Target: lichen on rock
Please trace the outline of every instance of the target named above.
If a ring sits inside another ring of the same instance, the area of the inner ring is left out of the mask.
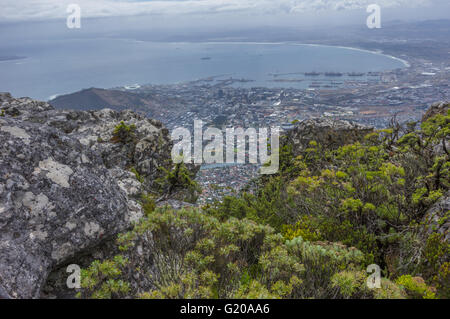
[[[161,175],[159,167],[169,167],[171,144],[167,130],[158,122],[129,111],[118,112],[110,110],[86,111],[57,110],[47,103],[25,98],[16,99],[7,93],[0,93],[0,107],[3,115],[0,122],[0,137],[3,141],[0,148],[0,298],[38,298],[49,274],[70,261],[76,261],[83,256],[94,252],[102,245],[115,238],[117,234],[131,228],[143,215],[139,199],[141,194],[151,191],[154,180]],[[136,126],[135,142],[127,144],[110,142],[115,127],[122,121]],[[135,168],[143,178],[144,183],[139,182],[130,170],[131,166]]]

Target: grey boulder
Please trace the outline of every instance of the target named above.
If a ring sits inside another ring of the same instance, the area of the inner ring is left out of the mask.
[[[159,168],[170,165],[170,153],[171,145],[167,130],[158,122],[129,111],[119,112],[104,110],[95,112],[56,110],[46,103],[26,98],[14,99],[8,94],[0,93],[0,137],[2,141],[0,159],[0,298],[38,298],[50,272],[67,262],[93,252],[101,245],[115,238],[117,234],[131,228],[143,215],[139,202],[140,195],[152,189],[155,179],[161,174]],[[121,121],[136,125],[135,140],[128,144],[110,142],[114,129]],[[142,184],[130,170],[133,166],[145,180]]]

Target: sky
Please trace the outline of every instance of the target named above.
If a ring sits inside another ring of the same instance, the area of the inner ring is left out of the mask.
[[[109,36],[151,39],[156,41],[177,38],[195,39],[197,34],[210,34],[215,36],[221,32],[220,38],[233,37],[235,33],[245,30],[256,31],[274,27],[328,29],[337,26],[348,25],[365,27],[368,15],[366,11],[367,5],[376,3],[380,5],[383,23],[395,20],[408,21],[414,20],[449,19],[450,0],[145,0],[0,0],[0,43],[4,45],[40,39]],[[81,29],[69,30],[66,26],[66,20],[70,14],[67,10],[69,4],[78,4],[81,8]]]
[[[436,7],[435,13],[437,17],[442,17],[443,13],[438,7],[450,2],[446,0],[150,0],[144,1],[134,0],[0,0],[0,22],[37,21],[65,18],[67,15],[66,11],[68,4],[74,3],[79,4],[82,10],[82,17],[88,18],[93,17],[109,17],[146,15],[169,16],[177,15],[203,17],[215,15],[250,15],[251,17],[281,15],[289,15],[293,16],[306,13],[337,12],[364,9],[370,4],[377,3],[383,8],[395,8],[406,9],[431,8]]]

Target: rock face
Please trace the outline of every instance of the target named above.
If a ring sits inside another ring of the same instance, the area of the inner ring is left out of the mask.
[[[37,298],[50,272],[69,260],[92,252],[98,246],[126,230],[143,216],[138,200],[142,193],[152,189],[154,180],[160,175],[158,167],[170,165],[171,142],[167,130],[159,123],[129,111],[117,112],[107,109],[99,111],[66,111],[53,109],[49,104],[25,98],[15,99],[8,94],[0,93],[0,138],[2,139],[0,161],[0,298]],[[136,129],[133,143],[111,143],[114,128],[122,121],[128,125],[134,124]],[[133,167],[146,182],[141,184],[134,174],[129,171]]]
[[[442,114],[443,115],[447,113],[450,107],[450,103],[448,102],[438,102],[431,105],[431,106],[427,111],[422,118],[422,122],[423,122],[434,116],[438,114]]]
[[[437,233],[441,235],[443,239],[448,243],[450,242],[450,221],[448,218],[448,213],[450,210],[450,191],[448,191],[441,199],[430,208],[424,218],[425,231],[428,236],[432,233]]]
[[[297,124],[294,129],[288,132],[287,136],[287,143],[293,146],[294,155],[298,155],[301,150],[308,146],[309,142],[314,140],[327,149],[333,149],[340,146],[353,143],[363,138],[364,136],[373,131],[372,127],[365,126],[355,123],[351,123],[347,121],[324,118],[316,118],[314,119],[308,119]]]

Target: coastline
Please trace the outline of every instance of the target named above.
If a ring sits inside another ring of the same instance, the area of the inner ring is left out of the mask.
[[[385,53],[381,51],[373,51],[365,49],[354,47],[350,47],[334,45],[316,44],[305,43],[283,42],[244,42],[240,41],[236,42],[230,41],[232,42],[220,42],[215,41],[211,42],[196,42],[194,43],[213,44],[237,44],[241,45],[245,44],[250,45],[287,45],[302,46],[319,47],[323,47],[338,48],[350,50],[363,52],[377,55],[381,55],[400,62],[407,68],[411,67],[411,64],[407,61],[398,57],[393,56]],[[190,44],[193,42],[173,42],[176,43]]]
[[[380,50],[381,51],[373,51],[365,49],[352,47],[341,46],[325,45],[321,45],[311,44],[311,46],[320,46],[333,47],[346,49],[363,52],[370,53],[377,55],[380,55],[388,57],[392,59],[400,62],[403,63],[406,68],[410,68],[411,66],[411,64],[407,61],[403,59],[387,54]]]
[[[282,45],[296,47],[294,46],[313,47],[336,48],[340,49],[356,51],[386,57],[392,60],[399,61],[406,68],[410,68],[411,64],[407,61],[398,57],[383,53],[382,51],[373,51],[356,47],[348,47],[344,46],[320,44],[308,43],[288,42],[284,41],[280,42],[261,42],[253,41],[255,42],[247,41],[215,41],[193,42],[180,41],[166,42],[142,41],[127,39],[117,39],[120,41],[135,41],[140,44],[149,43],[162,43],[175,45],[180,44],[184,44],[189,45],[193,44],[216,45],[245,45],[249,46],[256,45],[279,46]],[[64,95],[64,93],[53,93],[43,98],[47,101],[51,101],[60,95]],[[12,60],[0,61],[0,63],[14,62],[19,63],[24,63],[31,58],[27,58],[20,60]],[[124,88],[130,90],[135,86],[124,86]],[[175,84],[185,82],[183,81],[179,82],[174,82],[170,84]],[[398,68],[402,68],[399,65]],[[106,85],[105,88],[109,88]]]

